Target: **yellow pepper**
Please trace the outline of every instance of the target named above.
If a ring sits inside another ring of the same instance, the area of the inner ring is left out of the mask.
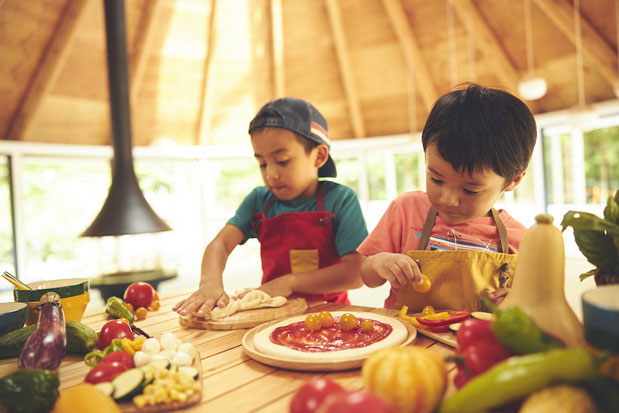
[[[146,337],[142,336],[137,336],[132,342],[131,340],[131,345],[135,351],[140,351],[144,342],[146,339]]]
[[[422,328],[421,324],[418,323],[415,317],[408,316],[407,314],[408,308],[407,306],[403,306],[400,311],[398,315],[398,317],[413,324],[414,326],[418,328]]]
[[[445,311],[420,317],[413,317],[407,315],[408,307],[404,305],[399,312],[398,317],[413,324],[416,328],[427,329],[427,327],[420,324],[417,320],[417,318],[420,318],[428,320],[435,320],[446,319],[450,317],[449,313]]]
[[[135,355],[136,351],[133,347],[132,344],[132,340],[131,340],[128,338],[123,338],[122,341],[122,350],[126,352],[132,356]]]

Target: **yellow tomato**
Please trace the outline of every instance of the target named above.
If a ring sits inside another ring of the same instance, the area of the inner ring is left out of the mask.
[[[419,283],[413,283],[413,288],[419,292],[424,293],[430,290],[431,286],[431,284],[430,280],[427,276],[423,275],[422,276],[422,281]]]
[[[318,315],[321,321],[321,323],[322,327],[326,327],[327,328],[333,326],[334,322],[334,321],[333,317],[331,313],[327,311],[323,311],[318,314]]]
[[[322,323],[320,318],[318,314],[313,313],[308,315],[307,315],[305,319],[305,326],[308,330],[312,331],[316,331],[321,329]]]
[[[137,320],[142,320],[146,318],[147,316],[147,309],[143,307],[139,307],[139,308],[135,310],[135,316]]]
[[[364,319],[361,324],[361,328],[363,332],[372,332],[374,329],[374,325],[372,321],[368,319]]]
[[[425,316],[436,313],[435,312],[435,309],[431,306],[427,305],[429,306],[425,306],[422,311],[422,316]]]
[[[357,320],[355,316],[353,314],[349,313],[343,313],[339,321],[341,329],[345,331],[350,330],[351,330],[357,326]]]
[[[160,307],[160,301],[156,300],[155,300],[151,303],[150,308],[151,310],[155,310],[155,311],[159,309]]]

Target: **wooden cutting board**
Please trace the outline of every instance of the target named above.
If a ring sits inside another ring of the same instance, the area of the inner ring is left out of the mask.
[[[458,346],[456,338],[455,332],[450,331],[441,333],[435,332],[417,327],[416,327],[418,332],[423,335],[455,348]],[[423,315],[420,313],[416,313],[411,315],[416,317],[420,317]],[[444,311],[442,310],[437,310],[437,312]]]
[[[217,320],[207,320],[192,314],[187,316],[179,316],[180,324],[191,328],[219,330],[226,330],[252,328],[265,322],[304,313],[308,309],[308,304],[304,298],[296,297],[291,297],[282,307],[268,308],[263,308],[241,311],[224,318]]]

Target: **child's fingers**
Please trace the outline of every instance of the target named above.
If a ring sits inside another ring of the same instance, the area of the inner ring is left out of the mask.
[[[215,302],[211,299],[208,299],[205,301],[200,305],[193,308],[199,308],[195,312],[196,314],[200,316],[204,316],[207,312],[211,311],[214,307]]]

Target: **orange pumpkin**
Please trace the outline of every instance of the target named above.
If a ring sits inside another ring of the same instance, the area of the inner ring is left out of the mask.
[[[447,374],[445,362],[439,355],[425,348],[417,346],[402,347],[382,349],[370,355],[363,365],[362,374],[365,388],[377,394],[395,408],[397,412],[403,413],[407,412],[424,413],[432,412],[440,400],[446,388]]]

